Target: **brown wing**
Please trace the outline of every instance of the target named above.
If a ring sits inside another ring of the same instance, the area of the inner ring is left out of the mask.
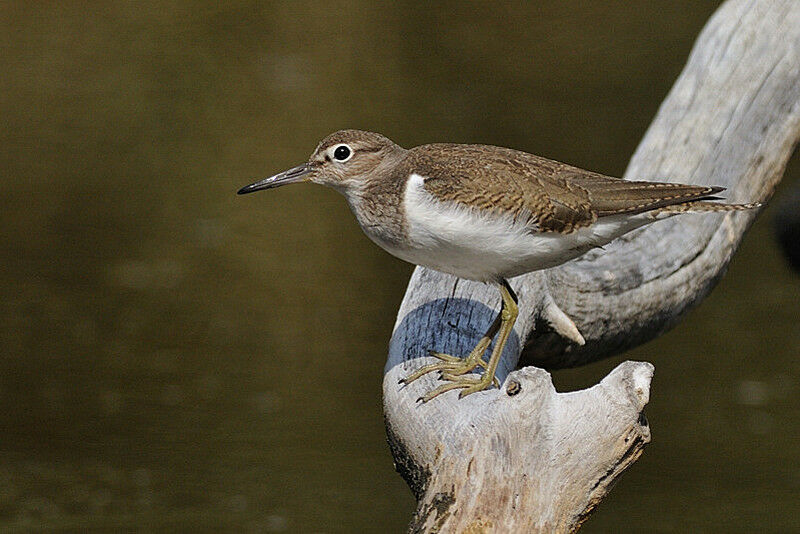
[[[577,169],[577,172],[570,172],[566,179],[570,182],[583,188],[588,192],[592,209],[599,217],[625,213],[634,214],[653,210],[662,207],[699,200],[714,199],[714,195],[725,189],[720,187],[687,185],[683,184],[640,181],[630,181],[606,176]]]
[[[626,213],[639,213],[665,206],[709,198],[722,188],[651,182],[636,182],[609,177],[522,152],[504,148],[478,145],[426,145],[412,149],[410,165],[426,178],[425,187],[428,192],[440,199],[464,204],[477,209],[508,213],[527,222],[536,230],[567,233],[592,224],[600,217]]]

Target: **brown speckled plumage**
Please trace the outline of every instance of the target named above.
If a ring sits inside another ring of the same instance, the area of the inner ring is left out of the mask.
[[[413,172],[425,177],[425,190],[440,200],[464,205],[480,211],[508,214],[527,223],[534,232],[570,233],[593,224],[599,218],[619,214],[656,213],[691,211],[727,211],[742,209],[743,205],[731,205],[709,202],[723,188],[645,181],[631,181],[610,177],[521,151],[496,146],[465,144],[430,144],[404,149],[383,135],[362,130],[340,130],[329,135],[319,143],[309,162],[313,167],[331,167],[329,149],[346,142],[356,154],[348,164],[347,175],[335,175],[336,169],[322,182],[334,187],[353,176],[370,177],[352,188],[351,207],[355,200],[359,205],[355,212],[361,225],[380,233],[382,239],[400,245],[406,237],[402,210],[403,192],[408,178]]]
[[[632,214],[644,212],[666,206],[710,198],[722,188],[665,183],[630,181],[609,177],[520,151],[500,147],[481,145],[433,144],[416,147],[408,151],[402,163],[394,172],[405,175],[412,171],[425,177],[425,189],[439,199],[463,204],[481,210],[510,213],[529,222],[532,228],[540,231],[566,233],[591,225],[599,217],[627,213]],[[706,209],[730,209],[722,204],[711,204]]]
[[[402,248],[408,237],[403,205],[404,193],[409,176],[415,174],[424,177],[424,190],[441,201],[471,208],[480,212],[507,215],[528,225],[532,232],[569,234],[592,225],[601,217],[649,212],[654,215],[695,211],[730,211],[757,207],[756,204],[732,205],[709,202],[722,188],[671,183],[632,181],[614,178],[513,149],[486,145],[448,144],[428,144],[406,150],[381,134],[358,130],[339,130],[323,139],[304,165],[243,188],[241,194],[296,181],[299,177],[330,186],[345,194],[362,227],[379,241]],[[353,155],[346,162],[334,161],[333,150],[341,145],[346,146]]]

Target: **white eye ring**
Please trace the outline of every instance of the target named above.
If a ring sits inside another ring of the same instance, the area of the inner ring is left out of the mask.
[[[353,150],[349,145],[345,144],[340,144],[335,146],[330,149],[330,153],[334,161],[341,163],[348,161],[353,155]]]

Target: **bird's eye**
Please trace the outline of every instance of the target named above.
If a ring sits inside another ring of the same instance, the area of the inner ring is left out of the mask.
[[[352,154],[350,147],[346,145],[340,145],[334,149],[333,155],[334,159],[340,162],[344,162],[350,158]]]

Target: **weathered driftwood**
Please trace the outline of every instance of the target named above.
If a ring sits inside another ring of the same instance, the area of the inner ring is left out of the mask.
[[[384,376],[384,401],[387,432],[397,467],[415,493],[419,503],[409,530],[416,532],[561,532],[575,530],[608,490],[613,480],[639,456],[650,435],[642,410],[648,399],[652,365],[626,361],[590,390],[557,394],[547,372],[530,366],[514,371],[519,361],[547,368],[581,365],[644,342],[669,329],[685,311],[705,296],[721,275],[756,213],[683,215],[646,227],[578,260],[550,270],[522,276],[510,281],[520,296],[520,316],[497,373],[503,386],[458,400],[455,391],[422,405],[415,399],[438,384],[433,373],[403,388],[397,380],[426,362],[427,349],[464,355],[482,334],[499,305],[496,289],[420,268],[413,275],[397,319]],[[800,135],[800,3],[795,0],[729,0],[718,10],[700,36],[686,66],[631,161],[625,177],[727,186],[729,202],[764,200],[770,196]],[[584,347],[571,343],[557,332],[563,329],[561,310],[574,319],[586,341]]]

